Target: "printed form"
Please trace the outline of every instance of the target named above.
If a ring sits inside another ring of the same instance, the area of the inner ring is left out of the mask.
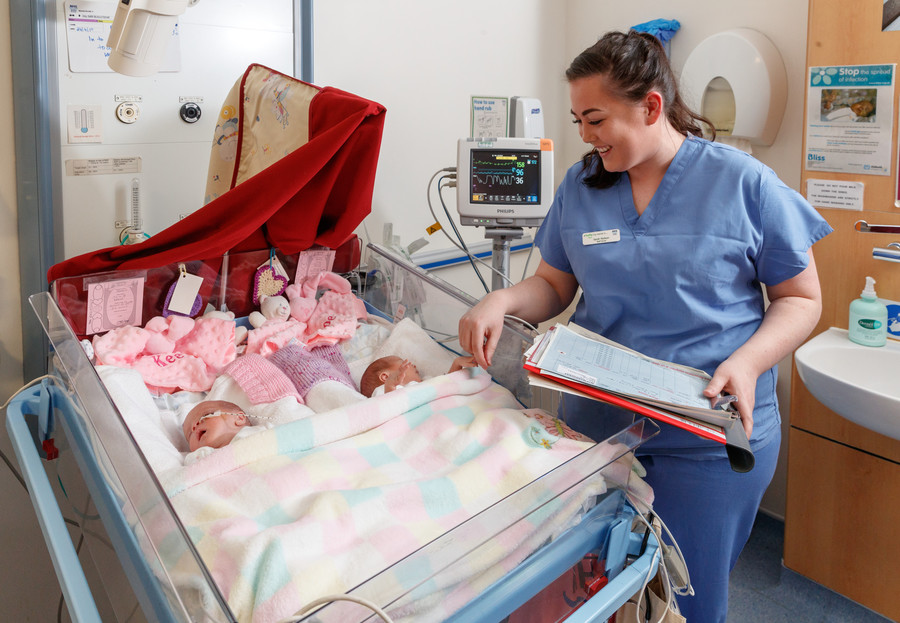
[[[645,397],[655,400],[679,405],[709,409],[710,401],[702,393],[708,383],[708,379],[616,347],[584,337],[558,324],[554,329],[552,338],[540,357],[539,365],[542,369],[579,382],[622,394]]]

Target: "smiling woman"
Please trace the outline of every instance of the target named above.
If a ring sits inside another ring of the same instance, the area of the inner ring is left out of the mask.
[[[727,577],[749,535],[762,496],[774,472],[780,440],[779,416],[775,392],[776,364],[809,334],[820,313],[819,283],[809,246],[832,230],[804,198],[781,182],[770,169],[740,150],[700,138],[705,120],[684,105],[662,45],[649,34],[610,32],[576,57],[566,72],[573,120],[590,151],[567,173],[535,241],[543,256],[535,276],[509,288],[490,293],[460,321],[460,342],[482,365],[489,364],[505,313],[536,323],[568,307],[580,285],[583,294],[570,321],[647,355],[705,370],[712,378],[704,393],[709,397],[723,390],[739,398],[736,404],[757,462],[753,471],[736,478],[722,448],[670,427],[645,445],[648,476],[657,494],[654,506],[684,550],[697,598],[679,597],[679,605],[689,621],[724,622],[727,615]],[[590,437],[601,438],[609,419],[601,403],[565,395],[567,424]],[[708,533],[708,516],[716,515],[717,537]],[[763,285],[772,304],[764,307]]]
[[[631,169],[629,165],[642,164],[652,155],[655,167],[664,166],[671,160],[686,135],[702,136],[702,124],[709,126],[713,141],[716,132],[712,123],[686,107],[679,93],[674,76],[662,47],[654,37],[633,31],[629,33],[610,33],[590,49],[593,53],[582,53],[571,64],[565,74],[569,83],[573,117],[583,141],[594,145],[595,149],[585,155],[583,161],[585,168],[596,166],[596,172],[585,179],[585,184],[599,188],[611,187],[622,172]],[[628,120],[631,115],[634,122],[621,129],[631,136],[630,142],[644,145],[644,154],[636,154],[632,160],[609,161],[604,157],[612,145],[596,144],[597,135],[584,127],[585,123],[591,126],[610,125],[615,121]],[[642,132],[656,132],[657,140],[647,141]],[[661,144],[666,148],[661,153],[648,154],[647,150],[658,150]],[[660,114],[665,114],[667,123],[656,123]]]

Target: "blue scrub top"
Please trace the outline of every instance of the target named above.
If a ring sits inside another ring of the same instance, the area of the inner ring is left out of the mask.
[[[749,155],[729,146],[690,136],[683,142],[652,199],[640,217],[634,207],[629,176],[624,173],[611,188],[593,189],[582,184],[586,174],[580,162],[569,169],[535,241],[545,262],[557,269],[574,274],[583,291],[571,321],[652,357],[700,368],[710,374],[757,330],[763,318],[764,302],[761,284],[777,284],[802,272],[808,264],[807,250],[833,229],[800,194],[783,184],[771,169]],[[775,388],[777,369],[762,374],[757,384],[752,444],[762,443],[780,423]],[[722,449],[691,434],[666,426],[662,434],[645,445],[645,449],[658,447]],[[583,233],[619,230],[620,241],[585,245]]]

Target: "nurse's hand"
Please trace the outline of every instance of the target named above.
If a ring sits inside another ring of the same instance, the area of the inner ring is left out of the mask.
[[[758,376],[748,363],[733,355],[718,367],[703,393],[707,398],[714,398],[724,391],[737,397],[737,401],[734,405],[740,415],[743,426],[749,441],[753,427],[753,413],[755,402],[755,392]]]
[[[482,300],[463,315],[459,322],[459,340],[461,348],[473,355],[476,363],[486,370],[490,365],[502,332],[506,310],[504,299],[504,290],[497,290],[485,296]]]

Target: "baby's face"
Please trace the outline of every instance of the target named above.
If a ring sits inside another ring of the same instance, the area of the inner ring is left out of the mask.
[[[202,447],[220,448],[230,443],[239,430],[248,424],[247,417],[237,405],[226,401],[205,401],[196,405],[189,413],[183,425],[183,432],[192,452]]]
[[[405,385],[411,382],[421,382],[422,380],[416,366],[407,360],[394,356],[389,357],[390,362],[380,375],[386,386],[393,387]]]
[[[873,112],[874,106],[870,101],[866,100],[862,100],[852,104],[850,107],[855,114],[859,116],[867,116]]]

